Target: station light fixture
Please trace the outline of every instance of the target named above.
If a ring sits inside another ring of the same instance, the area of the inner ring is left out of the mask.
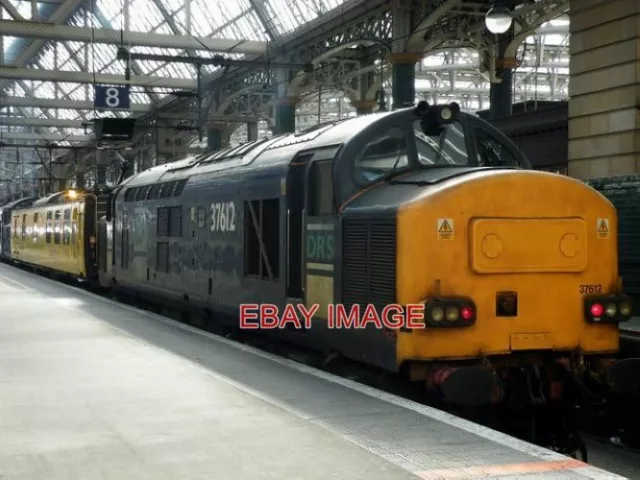
[[[485,22],[486,26],[489,31],[494,34],[502,34],[508,31],[513,22],[513,18],[511,12],[504,3],[504,0],[496,0],[493,4],[492,8],[486,13]]]

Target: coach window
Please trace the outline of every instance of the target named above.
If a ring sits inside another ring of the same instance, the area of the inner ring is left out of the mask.
[[[63,244],[68,245],[70,244],[71,230],[71,210],[69,209],[65,209],[64,212],[64,221],[63,240]]]
[[[498,140],[483,130],[476,129],[476,136],[478,161],[478,166],[489,166],[493,167],[506,166],[511,166],[515,167],[519,166],[518,159]]]
[[[22,240],[25,240],[26,238],[26,221],[27,215],[23,213],[22,217],[21,232],[21,236]]]
[[[61,214],[60,210],[56,210],[55,212],[54,223],[54,244],[60,244],[61,242]]]
[[[45,240],[47,244],[51,244],[52,218],[52,213],[51,211],[47,211],[46,217],[45,234]]]
[[[17,239],[18,237],[18,222],[19,218],[16,214],[16,216],[14,216],[14,222],[13,233],[13,237]]]
[[[310,176],[309,203],[309,216],[328,216],[334,214],[333,187],[332,169],[333,165],[333,160],[314,162],[311,166]]]
[[[355,160],[355,169],[356,181],[360,183],[365,184],[372,182],[394,170],[399,170],[409,165],[407,150],[407,142],[405,133],[400,127],[392,127],[382,134],[370,141],[363,149],[361,155]]]
[[[32,232],[33,242],[36,242],[39,234],[38,215],[38,213],[34,213],[33,216],[33,228]]]
[[[76,241],[77,233],[77,228],[78,212],[77,208],[73,208],[72,214],[71,231],[71,243],[75,245]]]

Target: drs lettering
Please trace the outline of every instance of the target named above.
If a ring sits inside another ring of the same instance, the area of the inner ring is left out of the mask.
[[[211,211],[212,220],[211,231],[221,231],[223,232],[236,230],[236,210],[233,202],[224,202],[220,203],[211,203]]]
[[[315,232],[307,232],[307,241],[306,245],[307,249],[306,256],[309,261],[333,261],[334,255],[334,237],[332,231],[319,231]]]

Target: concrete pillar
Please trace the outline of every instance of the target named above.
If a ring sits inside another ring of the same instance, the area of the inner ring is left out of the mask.
[[[569,175],[583,179],[597,177],[629,174],[640,171],[640,116],[637,109],[640,101],[640,2],[627,0],[570,0],[570,76],[568,171]]]
[[[75,182],[76,188],[80,189],[84,189],[85,187],[85,177],[84,172],[80,172],[75,174]]]
[[[275,115],[276,132],[277,134],[284,133],[295,133],[295,118],[296,106],[299,100],[299,97],[284,97],[277,100]]]
[[[351,103],[356,110],[357,115],[361,115],[368,114],[373,112],[377,104],[375,100],[371,101],[356,101]]]
[[[215,151],[228,146],[229,141],[228,126],[224,123],[215,122],[207,125],[207,145],[209,150]]]
[[[392,52],[389,59],[392,65],[392,87],[393,109],[409,107],[415,105],[415,66],[423,57],[422,52],[407,52],[408,41],[414,29],[415,19],[415,14],[412,2],[399,0],[393,3],[392,12]]]
[[[256,141],[258,138],[258,127],[257,122],[247,122],[247,131],[248,141],[251,142]]]
[[[423,58],[422,54],[412,53],[393,53],[390,57],[392,67],[393,109],[404,108],[415,105],[415,72],[416,64]]]
[[[222,130],[212,128],[207,130],[207,149],[212,151],[219,150],[222,145]]]
[[[97,165],[96,180],[96,184],[100,186],[102,186],[106,185],[107,173],[107,169],[106,165]]]

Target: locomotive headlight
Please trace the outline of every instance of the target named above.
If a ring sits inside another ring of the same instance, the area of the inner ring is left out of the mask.
[[[431,317],[433,321],[438,322],[442,321],[444,317],[444,310],[440,307],[435,307],[431,312]]]
[[[627,316],[631,315],[632,308],[630,304],[625,302],[622,302],[619,307],[619,311],[622,316]]]
[[[445,314],[447,320],[451,322],[454,322],[458,320],[460,315],[459,309],[456,307],[450,307],[446,309]]]
[[[614,303],[608,303],[605,307],[605,314],[610,317],[614,317],[616,315],[617,311],[617,305]]]
[[[446,121],[451,119],[453,115],[453,113],[449,107],[443,107],[441,111],[441,118]]]

